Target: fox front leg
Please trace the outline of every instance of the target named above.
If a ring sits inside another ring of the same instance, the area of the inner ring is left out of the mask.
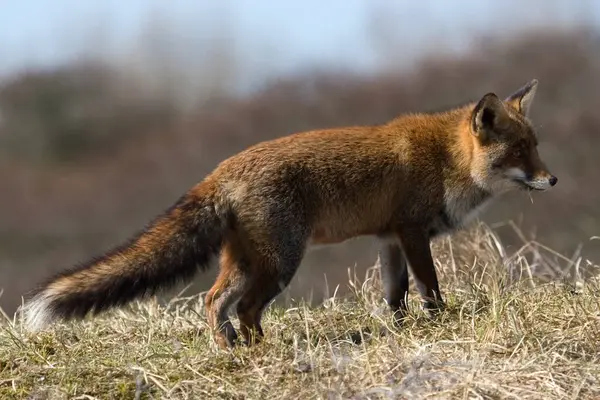
[[[431,252],[429,236],[419,228],[413,229],[404,229],[399,232],[399,236],[403,251],[412,273],[418,290],[423,302],[423,307],[431,316],[442,310],[445,306],[440,290],[437,276]]]
[[[378,262],[380,266],[386,299],[388,305],[394,314],[395,321],[397,325],[401,324],[406,315],[407,309],[407,299],[409,287],[409,280],[407,264],[404,254],[399,241],[395,238],[393,241],[384,241],[380,248],[378,256]]]

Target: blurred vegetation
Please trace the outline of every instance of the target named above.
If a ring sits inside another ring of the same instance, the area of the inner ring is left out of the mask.
[[[533,237],[563,253],[598,260],[600,242],[588,243],[589,237],[600,234],[600,191],[597,187],[600,160],[596,155],[600,146],[600,119],[595,106],[600,104],[600,38],[594,29],[531,31],[504,40],[485,38],[464,54],[445,55],[431,54],[406,71],[383,70],[369,76],[331,70],[312,70],[269,82],[249,94],[234,96],[211,89],[211,96],[181,111],[169,91],[157,91],[154,84],[129,71],[92,61],[44,70],[29,71],[5,79],[0,90],[0,285],[4,290],[0,303],[9,313],[20,303],[20,297],[44,276],[106,250],[133,233],[216,166],[218,162],[253,143],[307,129],[356,124],[381,123],[403,112],[435,110],[460,105],[492,90],[503,97],[534,77],[541,81],[531,117],[540,131],[540,153],[560,183],[550,192],[529,197],[521,193],[510,195],[489,208],[483,219],[490,223],[515,220],[529,240]],[[358,266],[359,271],[374,263],[377,249],[369,238],[309,252],[289,294],[320,297],[327,288],[331,293],[339,283],[344,290],[347,280],[347,268]],[[509,226],[496,227],[511,251],[523,243]],[[192,290],[207,289],[214,275],[200,277]]]
[[[65,66],[51,71],[25,73],[8,82],[0,93],[0,108],[3,113],[2,146],[5,156],[32,164],[47,166],[52,164],[77,162],[87,157],[107,156],[126,141],[136,139],[138,135],[153,129],[167,129],[172,124],[173,108],[166,99],[136,96],[137,89],[130,84],[125,93],[115,72],[105,65],[84,65]]]

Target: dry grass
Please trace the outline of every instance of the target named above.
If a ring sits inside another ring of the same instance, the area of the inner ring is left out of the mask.
[[[589,278],[584,287],[573,272],[581,260],[564,258],[535,243],[528,243],[513,257],[507,258],[491,230],[481,225],[450,240],[433,244],[448,309],[433,321],[420,312],[417,295],[411,291],[411,318],[402,329],[394,329],[382,298],[376,266],[361,283],[351,275],[352,296],[344,300],[333,296],[320,307],[309,308],[301,304],[285,309],[270,307],[263,321],[267,336],[263,344],[251,348],[240,346],[230,352],[217,349],[204,319],[201,297],[178,298],[162,306],[155,301],[132,305],[129,309],[113,311],[90,321],[57,325],[48,332],[33,335],[23,331],[18,319],[7,319],[0,327],[0,398],[5,399],[199,398],[255,399],[370,398],[482,398],[591,399],[600,397],[600,293],[597,279]],[[546,269],[545,281],[534,277]],[[562,277],[557,271],[569,271]]]

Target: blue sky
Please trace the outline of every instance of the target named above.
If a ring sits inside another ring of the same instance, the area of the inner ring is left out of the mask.
[[[328,0],[277,1],[257,0],[174,0],[170,1],[146,0],[2,0],[0,6],[0,72],[5,74],[20,68],[59,63],[85,53],[104,52],[108,54],[126,51],[138,41],[140,29],[153,17],[165,18],[174,25],[181,42],[197,43],[212,32],[226,26],[233,29],[237,50],[260,60],[257,68],[268,68],[278,72],[290,71],[306,65],[327,63],[366,69],[386,58],[386,51],[377,53],[367,29],[366,23],[373,7],[386,7],[385,17],[392,23],[386,33],[397,38],[396,58],[411,60],[423,50],[464,45],[481,31],[504,33],[548,19],[548,12],[556,22],[568,22],[583,17],[595,22],[599,20],[600,3],[593,0],[531,0],[527,2],[512,0],[493,1],[475,0],[432,0],[420,2],[404,0]]]

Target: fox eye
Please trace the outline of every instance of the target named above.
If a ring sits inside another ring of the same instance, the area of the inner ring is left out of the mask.
[[[518,149],[513,151],[513,156],[516,158],[520,158],[522,154],[522,151]]]

